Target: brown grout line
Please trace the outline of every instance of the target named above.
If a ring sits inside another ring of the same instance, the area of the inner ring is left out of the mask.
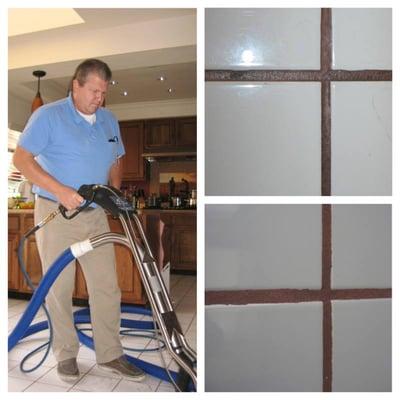
[[[252,82],[256,81],[263,82],[301,82],[346,81],[392,81],[392,70],[329,70],[325,71],[321,70],[205,70],[205,82]]]
[[[369,299],[392,298],[392,288],[353,288],[351,289],[332,289],[330,292],[330,300],[349,300]]]
[[[327,79],[332,66],[332,16],[331,9],[327,8],[321,8],[320,58],[321,75],[322,73],[321,82],[321,196],[331,196],[331,92],[330,83]]]
[[[331,85],[329,80],[333,57],[332,44],[332,11],[328,8],[321,8],[321,36],[320,34],[321,45],[320,51],[321,55],[321,72],[324,76],[321,82],[321,196],[331,196]],[[322,283],[321,281],[322,292],[326,294],[326,298],[323,302],[323,319],[322,323],[323,347],[323,370],[322,372],[323,382],[322,392],[332,392],[332,372],[333,368],[332,357],[332,305],[329,297],[331,286],[332,252],[332,209],[331,205],[322,205]]]
[[[239,70],[205,70],[205,80],[208,81],[322,81],[323,76],[319,70]]]
[[[260,304],[294,303],[319,301],[324,302],[329,302],[332,300],[357,300],[372,299],[391,298],[392,293],[390,288],[368,288],[356,289],[352,288],[350,289],[334,289],[330,290],[322,289],[259,289],[237,290],[207,290],[205,293],[205,305],[237,305]]]
[[[392,70],[360,70],[356,71],[356,70],[351,71],[347,70],[331,70],[328,74],[324,79],[332,81],[392,81]]]
[[[333,340],[332,333],[332,305],[330,299],[323,301],[323,320],[322,324],[323,336],[323,392],[332,392],[332,369],[333,371],[332,354],[333,350],[332,349]]]
[[[321,73],[325,74],[331,70],[332,66],[332,13],[330,8],[322,8],[321,11],[320,34],[320,63]]]
[[[331,89],[329,81],[323,81],[321,84],[321,196],[331,196]]]
[[[258,304],[289,303],[295,303],[311,301],[319,301],[321,298],[321,290],[299,289],[256,289],[252,290],[232,290],[220,291],[222,290],[210,291],[211,290],[205,292],[205,305],[223,304],[227,305],[230,304],[235,305]]]
[[[322,258],[321,262],[322,264],[322,279],[321,286],[322,290],[329,291],[331,288],[331,279],[332,257],[332,208],[330,204],[323,204],[321,208],[322,208]]]

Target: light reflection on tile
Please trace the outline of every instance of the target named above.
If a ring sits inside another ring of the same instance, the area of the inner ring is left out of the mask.
[[[320,10],[311,8],[297,9],[262,8],[256,9],[214,9],[206,9],[205,16],[205,61],[207,69],[222,69],[226,68],[245,69],[319,69],[320,63]]]

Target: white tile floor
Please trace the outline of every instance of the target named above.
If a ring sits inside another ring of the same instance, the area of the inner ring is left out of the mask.
[[[51,353],[45,362],[38,370],[28,374],[20,371],[19,364],[23,357],[31,350],[46,340],[48,332],[42,331],[22,341],[9,353],[8,360],[9,377],[8,382],[8,391],[13,392],[58,392],[62,391],[77,392],[129,392],[134,391],[159,392],[174,391],[172,384],[162,381],[148,375],[143,382],[137,383],[100,370],[96,364],[94,352],[82,345],[78,357],[78,362],[81,374],[80,379],[75,382],[67,383],[58,378],[56,370],[56,361]],[[179,320],[185,333],[187,339],[191,346],[196,350],[196,278],[192,276],[171,275],[171,296]],[[9,299],[8,313],[9,331],[15,326],[26,307],[28,301]],[[124,346],[140,348],[150,348],[156,346],[156,343],[149,339],[139,339],[125,336],[122,340]],[[158,365],[162,365],[158,352],[132,352],[131,355]],[[176,365],[164,351],[165,358],[171,370],[177,370]],[[42,352],[32,358],[26,367],[33,366],[42,356]],[[41,310],[33,322],[37,322],[45,319]],[[130,318],[139,319],[143,316],[133,316],[129,314]],[[127,314],[121,316],[127,318]]]

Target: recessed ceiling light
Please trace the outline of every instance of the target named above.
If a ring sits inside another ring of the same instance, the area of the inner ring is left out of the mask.
[[[168,90],[168,93],[173,93],[174,91],[174,89],[172,88],[168,88],[167,92]]]
[[[113,86],[118,84],[119,83],[115,80],[111,80],[110,83],[110,85],[114,85]]]
[[[156,78],[160,81],[165,81],[166,79],[166,77],[165,76],[161,76],[158,78]]]
[[[128,96],[128,92],[126,91],[122,91],[121,94],[123,96]]]

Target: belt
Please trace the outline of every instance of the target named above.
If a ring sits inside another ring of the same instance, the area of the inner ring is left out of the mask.
[[[58,203],[58,202],[52,199],[50,199],[46,197],[36,194],[36,197],[41,199],[49,201],[54,203]],[[97,209],[94,207],[89,207],[91,206],[87,207],[80,212],[86,212],[91,211]]]

